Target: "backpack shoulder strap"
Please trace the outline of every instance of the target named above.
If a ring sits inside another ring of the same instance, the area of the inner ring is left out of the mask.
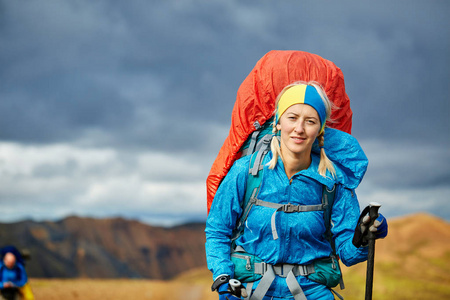
[[[327,239],[331,246],[333,251],[333,254],[336,254],[336,252],[334,240],[332,236],[331,227],[331,218],[332,208],[334,203],[336,190],[336,186],[335,184],[331,190],[329,190],[327,186],[323,185],[322,199],[322,203],[324,208],[324,221],[326,230],[325,233],[325,238]]]
[[[332,251],[332,256],[337,257],[335,242],[331,230],[332,223],[331,218],[332,210],[335,199],[336,189],[336,184],[330,191],[327,186],[323,185],[322,202],[324,209],[324,219],[326,231],[325,232],[325,237],[331,245]],[[345,285],[343,280],[342,273],[341,275],[339,284],[341,290],[345,289]],[[330,289],[340,298],[338,293],[331,289]],[[339,260],[337,260],[338,266],[339,264]]]
[[[249,172],[247,177],[247,181],[245,194],[244,199],[242,205],[243,210],[239,220],[237,224],[233,240],[237,239],[242,233],[243,228],[245,222],[252,207],[257,201],[257,196],[259,192],[261,185],[264,171],[263,170],[263,164],[264,158],[268,151],[268,146],[266,150],[262,148],[258,151],[252,154],[249,165]]]

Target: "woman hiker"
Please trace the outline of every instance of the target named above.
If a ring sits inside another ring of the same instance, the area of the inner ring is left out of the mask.
[[[247,187],[252,154],[236,160],[218,188],[211,206],[206,225],[206,251],[208,267],[213,274],[214,283],[212,289],[219,291],[219,300],[236,299],[246,296],[250,299],[334,299],[330,285],[319,277],[328,277],[328,271],[335,272],[337,263],[332,244],[339,259],[348,267],[367,260],[367,246],[361,234],[369,217],[360,218],[360,207],[354,190],[359,184],[367,166],[367,160],[356,139],[346,133],[324,127],[330,116],[332,105],[322,87],[315,82],[296,82],[285,87],[277,97],[273,133],[269,151],[262,161],[262,178],[254,198],[258,200],[246,214],[243,229],[236,235],[236,227],[245,209],[243,203]],[[326,236],[326,220],[324,216],[323,189],[333,191],[334,202],[331,209],[331,226],[332,242]],[[371,230],[376,233],[376,238],[384,238],[387,234],[387,220],[380,214]],[[240,279],[247,291],[235,288],[233,279]],[[242,275],[241,269],[254,273]],[[319,151],[311,151],[315,146]],[[245,267],[239,266],[241,260]]]

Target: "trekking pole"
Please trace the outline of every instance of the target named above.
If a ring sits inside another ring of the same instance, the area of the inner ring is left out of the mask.
[[[235,296],[239,297],[243,296],[241,297],[247,298],[248,296],[246,289],[244,288],[239,280],[234,279],[230,279],[229,282],[229,284]]]
[[[368,255],[367,266],[366,283],[365,300],[372,300],[373,277],[374,269],[375,244],[375,234],[368,229]],[[369,212],[370,222],[368,226],[371,227],[378,216],[378,211],[381,206],[381,204],[375,202],[371,202]]]

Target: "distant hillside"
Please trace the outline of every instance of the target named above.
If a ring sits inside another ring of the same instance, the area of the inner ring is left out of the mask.
[[[425,276],[434,276],[438,274],[447,274],[447,279],[450,280],[450,264],[443,263],[445,259],[450,260],[450,223],[431,215],[422,213],[420,214],[415,214],[389,220],[389,232],[387,238],[376,242],[376,260],[378,264],[385,265],[398,266],[398,275],[406,273],[411,276],[414,275],[422,278]]]
[[[204,224],[191,224],[170,228],[154,227],[135,221],[118,218],[112,219],[99,219],[70,217],[58,222],[39,222],[27,221],[10,224],[0,224],[0,245],[14,244],[19,248],[27,248],[31,254],[31,259],[27,263],[27,270],[30,277],[65,278],[77,277],[100,278],[137,278],[166,279],[171,278],[187,270],[206,265],[204,246],[205,241],[204,232]]]
[[[380,265],[387,266],[398,266],[397,271],[393,270],[398,276],[404,276],[405,273],[410,277],[420,278],[426,280],[435,280],[450,283],[450,224],[447,222],[434,216],[426,214],[416,214],[390,220],[389,227],[389,234],[385,241],[381,241],[376,244],[376,258]]]
[[[389,235],[383,240],[378,240],[376,244],[374,286],[374,294],[373,299],[432,299],[436,300],[450,299],[450,223],[429,214],[412,214],[404,217],[389,219]],[[364,299],[364,294],[366,270],[366,263],[362,263],[352,267],[343,269],[344,277],[347,288],[341,292],[345,299]]]

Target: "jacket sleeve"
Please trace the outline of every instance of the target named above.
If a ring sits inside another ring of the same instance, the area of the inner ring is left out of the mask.
[[[336,251],[341,260],[347,267],[367,260],[368,251],[367,247],[356,248],[352,243],[355,227],[359,218],[360,210],[359,203],[355,191],[340,186],[336,193],[336,197],[332,211],[332,231],[334,239],[335,239]]]
[[[215,279],[220,275],[230,275],[232,278],[234,274],[234,266],[230,259],[231,236],[242,211],[240,203],[244,199],[248,170],[248,163],[246,159],[236,161],[219,187],[214,198],[206,223],[205,234],[206,232],[206,242],[205,246],[207,262],[209,270],[213,273],[213,279]]]

